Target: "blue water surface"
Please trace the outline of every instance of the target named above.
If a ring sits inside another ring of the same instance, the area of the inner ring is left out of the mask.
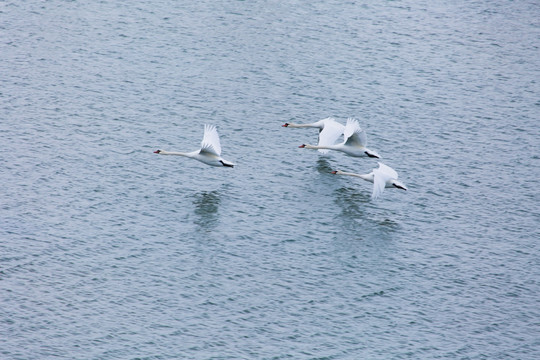
[[[539,145],[540,4],[536,1],[170,1],[6,1],[0,5],[0,195],[0,359],[540,359],[539,285],[540,162]],[[321,154],[297,145],[317,142],[317,130],[280,127],[286,122],[310,123],[332,115],[343,124],[349,116],[357,118],[368,135],[368,146],[382,155],[384,163],[396,169],[409,190],[387,189],[377,201],[370,200],[372,185],[360,179],[331,175],[333,169],[366,174],[378,165],[375,159],[349,157],[341,153]],[[238,164],[235,168],[214,168],[190,159],[155,155],[153,150],[192,151],[199,147],[205,123],[217,125],[225,158]]]

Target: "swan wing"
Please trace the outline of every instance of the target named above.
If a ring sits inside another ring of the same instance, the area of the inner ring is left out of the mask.
[[[353,118],[349,118],[346,125],[344,129],[344,144],[352,146],[365,147],[367,143],[367,137],[365,132],[360,126],[357,120]]]
[[[324,125],[322,129],[319,133],[318,146],[325,146],[334,145],[339,138],[343,134],[344,126],[336,121],[332,118],[328,118],[323,120],[324,121]],[[318,150],[325,153],[329,150],[323,149]]]
[[[383,173],[387,175],[390,179],[394,179],[397,180],[398,178],[398,173],[392,168],[380,162],[378,162],[379,166],[378,170]]]
[[[216,127],[213,125],[205,125],[203,139],[201,143],[201,148],[200,152],[204,154],[204,152],[219,156],[221,155],[221,146],[219,136]]]
[[[382,168],[378,168],[373,170],[374,178],[373,184],[372,199],[375,199],[379,197],[383,192],[386,186],[387,181],[391,179],[391,176],[380,169]]]

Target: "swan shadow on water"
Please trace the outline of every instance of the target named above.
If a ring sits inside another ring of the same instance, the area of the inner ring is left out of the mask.
[[[203,191],[196,194],[195,193],[193,203],[195,207],[194,213],[196,216],[194,223],[204,229],[209,230],[213,229],[217,225],[219,221],[219,216],[218,211],[221,200],[219,191],[213,190],[215,191]]]

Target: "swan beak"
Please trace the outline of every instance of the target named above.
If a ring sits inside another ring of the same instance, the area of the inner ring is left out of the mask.
[[[283,127],[288,127],[289,125],[289,123],[286,123],[281,126]]]
[[[305,148],[305,146],[307,145],[303,144],[298,147],[300,148]]]
[[[154,153],[158,154],[162,151],[161,150],[157,150],[152,153]]]
[[[330,173],[334,174],[337,174],[337,171],[333,171]]]

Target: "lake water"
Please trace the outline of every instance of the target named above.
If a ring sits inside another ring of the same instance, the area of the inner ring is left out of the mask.
[[[540,237],[540,4],[536,1],[171,1],[5,1],[0,4],[0,248],[0,359],[540,359],[540,266],[538,241]],[[310,123],[331,115],[344,124],[347,117],[356,117],[368,133],[368,146],[382,155],[384,163],[396,169],[409,191],[387,189],[377,201],[370,200],[372,185],[360,179],[331,175],[332,170],[366,173],[377,166],[376,160],[297,148],[302,143],[316,143],[317,130],[282,128],[284,122]],[[198,149],[205,123],[217,125],[225,158],[238,164],[235,168],[213,168],[191,159],[153,155],[153,150],[190,151]]]

